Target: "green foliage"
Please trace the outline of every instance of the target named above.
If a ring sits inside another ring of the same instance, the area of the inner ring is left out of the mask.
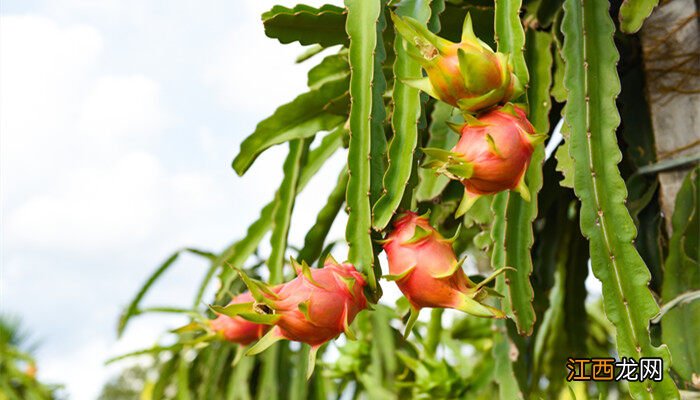
[[[239,175],[243,175],[262,152],[273,145],[296,139],[302,139],[310,137],[321,131],[331,130],[344,122],[344,116],[334,114],[328,111],[330,105],[347,90],[347,75],[338,79],[329,81],[319,87],[299,96],[291,102],[278,108],[273,115],[260,122],[253,133],[241,143],[241,150],[232,163],[234,169]]]
[[[674,381],[684,389],[692,389],[693,372],[698,372],[697,322],[698,316],[698,169],[692,171],[678,196],[670,241],[666,240],[659,208],[658,172],[697,163],[697,156],[656,160],[653,129],[645,100],[644,71],[636,37],[616,34],[608,9],[621,3],[601,0],[477,0],[345,0],[345,7],[275,6],[262,16],[266,34],[284,43],[311,45],[297,60],[311,63],[307,91],[263,121],[243,143],[232,165],[242,175],[265,149],[288,142],[289,152],[284,164],[284,177],[274,197],[241,238],[217,254],[188,248],[175,253],[148,278],[120,319],[120,334],[133,317],[152,312],[181,313],[192,323],[173,332],[154,346],[116,358],[141,357],[150,373],[141,393],[142,399],[195,399],[462,398],[479,399],[632,397],[639,398],[677,398]],[[461,115],[447,104],[425,97],[404,82],[424,75],[388,16],[393,13],[414,18],[432,32],[458,43],[467,12],[479,39],[507,54],[526,93],[515,101],[523,107],[538,134],[548,135],[563,114],[566,121],[561,130],[565,139],[553,158],[545,161],[544,144],[537,144],[525,177],[532,198],[529,202],[508,191],[481,197],[462,218],[454,215],[465,187],[419,166],[431,161],[419,148],[451,149],[459,137],[449,129],[450,123],[475,117]],[[309,347],[280,341],[259,356],[243,356],[244,348],[218,339],[205,329],[212,313],[201,303],[209,300],[217,310],[245,288],[235,270],[276,283],[291,275],[285,264],[289,255],[321,268],[327,253],[344,260],[343,239],[328,236],[342,209],[349,214],[344,237],[348,247],[347,259],[366,275],[371,286],[366,292],[373,308],[357,315],[351,329],[358,340],[340,339],[320,347],[315,373],[306,381]],[[430,223],[446,237],[454,237],[452,247],[477,283],[494,268],[513,267],[489,289],[510,320],[494,321],[432,309],[429,321],[418,320],[408,341],[400,334],[407,322],[408,301],[380,302],[382,273],[380,240],[391,232],[394,214],[406,210],[430,214]],[[663,382],[600,383],[566,382],[568,357],[663,357],[665,369]],[[144,296],[183,252],[195,254],[208,262],[191,309],[142,305]],[[300,246],[289,233],[298,194],[340,147],[347,147],[347,166],[321,195],[328,197]],[[644,0],[626,0],[620,10],[622,32],[635,30],[654,5]],[[602,284],[602,296],[587,289],[589,258],[594,275]],[[214,299],[202,298],[216,277],[220,286]],[[341,45],[320,60],[312,60],[325,46]],[[261,252],[261,241],[270,234],[271,253]],[[660,314],[655,295],[664,302]],[[618,77],[618,52],[623,55]]]
[[[665,271],[662,289],[662,300],[666,305],[677,298],[700,290],[700,227],[699,221],[700,187],[700,168],[697,167],[687,175],[677,197],[675,210],[673,216],[673,233],[670,239],[668,256],[665,263]],[[661,319],[663,343],[667,343],[673,359],[673,369],[682,379],[684,386],[690,386],[694,375],[700,370],[700,344],[696,337],[700,329],[700,302],[696,301],[682,302],[665,313]]]
[[[396,56],[394,66],[394,72],[395,80],[392,94],[393,106],[392,120],[393,135],[389,144],[388,157],[388,164],[383,180],[383,190],[382,195],[373,206],[373,225],[375,229],[382,230],[386,227],[399,206],[411,174],[415,167],[414,162],[414,153],[419,136],[418,123],[421,113],[421,96],[419,90],[405,83],[405,80],[422,78],[421,64],[409,55],[409,50],[400,35],[396,35],[394,41],[394,49]],[[431,12],[428,2],[417,0],[413,1],[403,1],[397,8],[396,13],[400,16],[412,17],[422,23],[427,23]]]
[[[146,384],[148,369],[139,365],[135,365],[124,370],[118,375],[110,379],[103,387],[98,400],[131,400],[138,398]]]
[[[493,231],[494,247],[492,258],[492,264],[494,271],[507,266],[516,269],[508,271],[497,280],[497,289],[503,292],[508,284],[508,295],[503,302],[503,308],[516,322],[519,332],[524,335],[530,335],[534,327],[536,317],[532,304],[534,294],[530,280],[532,265],[530,249],[534,240],[531,225],[537,214],[537,202],[532,200],[528,202],[519,196],[506,191],[495,195],[492,207],[494,214],[494,227]],[[520,1],[498,0],[496,4],[494,25],[499,51],[510,54],[515,74],[523,85],[527,85],[529,80],[528,67],[523,49],[525,44],[525,35],[519,15]],[[531,52],[538,54],[531,57],[531,61],[544,65],[532,65],[533,71],[541,73],[532,83],[527,95],[534,94],[539,102],[531,106],[529,117],[536,116],[540,128],[545,128],[540,133],[547,133],[546,110],[542,93],[549,88],[551,61],[550,57],[542,58],[549,50],[546,40],[531,41]],[[526,179],[530,192],[530,198],[535,200],[542,183],[541,171],[544,149],[541,143],[536,147],[526,174]]]
[[[0,400],[50,400],[56,398],[58,387],[45,385],[36,378],[37,367],[34,359],[30,353],[33,347],[28,342],[28,334],[23,328],[18,318],[0,315]]]
[[[289,152],[284,164],[284,178],[275,198],[275,208],[273,214],[273,226],[271,238],[271,245],[272,251],[268,260],[268,267],[270,274],[270,281],[274,284],[283,282],[283,273],[282,268],[284,264],[290,222],[296,196],[296,190],[304,156],[309,144],[309,140],[295,140],[289,143]]]
[[[581,201],[581,231],[590,241],[590,253],[593,272],[601,280],[606,315],[616,328],[616,342],[620,356],[639,358],[644,357],[662,357],[667,369],[670,359],[667,348],[652,346],[648,328],[649,321],[659,310],[648,287],[650,273],[632,243],[636,235],[636,229],[625,205],[626,189],[617,165],[622,157],[614,134],[620,119],[614,101],[621,88],[615,68],[618,58],[612,36],[614,25],[608,14],[607,3],[601,0],[590,1],[566,0],[562,29],[565,35],[563,54],[566,63],[565,86],[569,93],[565,116],[570,129],[569,151],[574,163],[574,188]],[[677,398],[678,393],[671,379],[660,382],[629,382],[630,393],[637,398]]]
[[[376,291],[377,279],[374,269],[374,257],[370,235],[372,221],[370,203],[371,175],[370,162],[372,131],[371,124],[372,100],[372,88],[374,76],[374,59],[377,40],[377,30],[376,25],[380,15],[381,5],[380,0],[345,0],[348,11],[346,30],[351,40],[349,51],[350,67],[352,71],[350,86],[352,105],[349,117],[350,139],[348,158],[348,167],[349,179],[347,193],[347,205],[349,213],[346,236],[349,249],[348,260],[361,270],[369,275],[371,288]]]
[[[451,131],[446,123],[450,118],[454,108],[447,103],[439,102],[436,103],[431,116],[431,123],[429,129],[429,138],[426,147],[448,150],[452,148],[457,142],[458,136]],[[431,170],[426,168],[422,168],[418,171],[419,181],[415,196],[418,201],[424,201],[431,200],[438,196],[442,193],[450,180],[445,176],[436,174]]]
[[[342,44],[348,45],[348,37],[342,28],[345,23],[345,15],[342,8],[331,5],[325,5],[317,9],[303,4],[300,4],[292,8],[277,5],[262,15],[262,19],[266,35],[271,38],[277,39],[283,44],[298,42],[303,45],[317,44],[324,47]]]
[[[620,27],[621,30],[626,33],[636,33],[641,27],[644,21],[651,13],[658,3],[658,0],[623,0],[619,13]]]
[[[299,253],[299,261],[304,261],[311,265],[320,258],[322,251],[324,242],[335,219],[345,201],[346,192],[348,177],[347,171],[342,171],[335,187],[329,195],[326,205],[319,211],[315,224],[308,232],[304,240],[304,246]]]

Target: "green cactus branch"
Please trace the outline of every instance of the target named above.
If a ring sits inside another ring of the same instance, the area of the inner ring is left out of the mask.
[[[425,147],[430,148],[437,148],[447,150],[451,149],[457,142],[458,136],[449,129],[447,123],[454,109],[453,107],[446,103],[442,102],[436,102],[431,117],[431,122],[429,128],[429,138]],[[419,183],[416,188],[415,196],[417,201],[426,201],[434,199],[441,194],[450,181],[449,178],[442,174],[436,174],[433,170],[426,168],[422,168],[418,170]]]
[[[636,33],[641,27],[644,21],[648,18],[652,11],[658,5],[658,0],[624,0],[620,8],[619,12],[620,30],[629,34]]]
[[[248,229],[245,236],[231,245],[221,253],[212,266],[218,268],[223,267],[219,276],[221,287],[217,295],[218,301],[227,294],[232,282],[238,277],[233,267],[242,268],[247,259],[254,253],[262,239],[272,227],[273,221],[273,214],[276,204],[277,194],[275,198],[262,209],[259,217]],[[342,137],[345,132],[342,126],[337,128],[322,139],[321,143],[309,152],[304,166],[300,174],[297,184],[297,193],[301,192],[309,181],[324,164],[342,145]]]
[[[418,139],[418,121],[421,115],[421,102],[419,90],[403,82],[408,79],[417,79],[422,77],[422,71],[420,63],[409,56],[405,41],[400,35],[396,35],[394,41],[394,49],[396,56],[394,67],[394,74],[395,78],[392,99],[394,105],[392,119],[393,136],[389,144],[388,155],[388,165],[383,178],[383,190],[382,195],[373,206],[373,225],[375,229],[382,230],[387,226],[396,211],[403,196],[414,165],[414,153]],[[428,1],[403,1],[396,9],[397,15],[411,17],[424,24],[429,20],[431,12]]]
[[[287,240],[292,213],[294,206],[297,193],[297,186],[305,152],[307,151],[310,140],[307,139],[303,140],[295,140],[289,143],[289,152],[283,166],[284,172],[284,178],[276,195],[275,200],[276,205],[273,214],[273,227],[270,241],[271,247],[271,252],[267,263],[270,274],[269,282],[273,284],[281,283],[284,279],[283,268],[285,261],[285,254],[287,247]]]
[[[274,201],[275,206],[272,219],[273,224],[270,242],[272,250],[267,262],[270,276],[268,281],[274,285],[284,281],[283,267],[285,263],[285,255],[291,217],[297,193],[297,187],[302,165],[311,139],[298,139],[289,142],[289,152],[283,166],[284,172],[284,177]],[[275,344],[262,355],[263,361],[262,377],[258,394],[258,399],[278,399],[280,395],[278,377],[280,366],[279,354],[282,350],[281,344]]]
[[[315,223],[305,236],[304,245],[298,256],[299,261],[305,261],[310,265],[316,261],[320,256],[322,252],[324,242],[330,229],[345,201],[348,177],[347,171],[343,170],[338,178],[336,186],[330,194],[326,203],[319,212]]]
[[[516,269],[508,271],[497,280],[497,288],[503,292],[508,288],[508,292],[503,302],[504,311],[515,321],[520,335],[531,335],[536,317],[532,304],[534,293],[530,280],[532,269],[532,261],[530,251],[533,243],[532,222],[537,214],[537,194],[542,185],[541,165],[544,153],[543,147],[540,143],[535,149],[526,176],[530,192],[530,203],[508,191],[495,195],[492,205],[494,216],[492,267],[496,270],[508,266]],[[521,1],[497,0],[495,11],[495,29],[498,51],[509,54],[515,74],[523,85],[527,85],[529,80],[528,67],[524,53],[525,33],[519,16]],[[544,70],[548,66],[540,66],[538,70],[541,74],[529,89],[541,97],[544,88],[548,90],[551,78]],[[531,43],[531,47],[547,45],[543,41]],[[538,63],[552,64],[550,59],[537,59]],[[540,104],[535,110],[538,115],[545,111]],[[547,48],[532,50],[542,54],[550,50]]]
[[[493,376],[498,386],[499,399],[505,399],[522,400],[524,397],[521,391],[513,369],[513,364],[511,356],[511,350],[513,345],[509,338],[504,321],[499,321],[495,324],[498,330],[494,333],[494,342],[492,352],[495,364]]]
[[[387,117],[384,96],[387,88],[387,84],[383,70],[387,55],[384,40],[383,33],[387,26],[387,22],[385,12],[385,6],[386,0],[381,0],[382,4],[376,27],[376,46],[374,54],[374,65],[372,91],[371,134],[370,166],[371,172],[371,187],[370,204],[374,204],[381,195],[383,186],[382,182],[384,173],[386,169],[386,162],[387,142],[385,130],[385,125]]]
[[[299,4],[291,9],[277,4],[270,10],[261,15],[266,35],[271,38],[277,39],[283,44],[298,42],[303,45],[317,44],[324,47],[342,44],[347,46],[348,38],[343,28],[345,21],[345,15],[342,8],[328,4],[324,5],[317,9],[303,4]]]
[[[616,341],[620,357],[662,357],[667,374],[670,358],[667,346],[657,347],[652,345],[648,330],[649,320],[660,310],[647,286],[650,278],[650,273],[633,244],[637,232],[625,204],[626,188],[617,166],[622,156],[614,133],[620,121],[614,100],[621,89],[615,66],[618,60],[618,54],[613,41],[614,25],[608,14],[609,3],[604,0],[565,0],[562,30],[564,34],[565,86],[568,92],[568,101],[565,112],[566,123],[570,126],[569,150],[574,162],[574,189],[581,202],[581,231],[590,242],[590,257],[594,274],[601,282],[606,315],[616,328]],[[678,398],[678,392],[672,380],[667,378],[659,382],[629,382],[630,393],[636,398],[653,399]]]
[[[319,87],[299,96],[289,103],[279,107],[272,115],[259,123],[254,132],[241,143],[239,152],[233,161],[232,166],[239,175],[243,175],[250,167],[258,156],[271,146],[295,139],[302,139],[310,137],[321,131],[329,130],[344,122],[345,117],[328,111],[328,106],[343,95],[347,90],[348,84],[347,75],[327,82]]]
[[[662,300],[666,306],[681,295],[700,290],[700,254],[699,245],[700,227],[699,223],[700,185],[700,168],[696,167],[689,172],[678,193],[672,221],[673,233],[670,239],[668,256],[664,264],[665,270],[662,291]],[[693,374],[700,370],[700,345],[696,336],[700,329],[700,302],[697,298],[694,302],[678,305],[668,310],[661,320],[663,342],[668,344],[673,360],[673,369],[688,385],[692,382]]]
[[[350,39],[349,58],[351,74],[350,85],[351,107],[349,120],[350,138],[348,157],[348,171],[349,177],[346,201],[349,215],[346,230],[346,238],[349,248],[348,260],[369,276],[369,283],[372,290],[376,290],[378,277],[374,276],[374,256],[371,236],[371,210],[370,206],[371,174],[370,168],[371,136],[372,87],[374,72],[374,54],[377,42],[377,33],[376,26],[381,10],[381,0],[345,0],[347,11],[346,30]]]

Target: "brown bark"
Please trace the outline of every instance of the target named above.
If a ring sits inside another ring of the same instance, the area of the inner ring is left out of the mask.
[[[645,23],[641,33],[647,88],[647,95],[650,105],[658,161],[700,153],[700,23],[698,5],[695,0],[674,0],[659,5]],[[661,210],[664,214],[667,230],[671,231],[670,222],[677,192],[688,169],[671,170],[659,173]]]

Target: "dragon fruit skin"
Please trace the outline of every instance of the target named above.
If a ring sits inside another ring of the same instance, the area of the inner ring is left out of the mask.
[[[300,272],[296,278],[284,285],[278,294],[279,298],[275,303],[275,313],[281,316],[275,328],[281,337],[291,340],[303,342],[314,346],[319,346],[346,331],[358,313],[367,307],[367,301],[364,294],[363,289],[366,284],[364,277],[350,264],[340,264],[329,258],[322,269],[308,269],[308,273]]]
[[[285,339],[305,343],[311,345],[307,375],[307,379],[312,374],[318,349],[325,343],[345,332],[350,339],[354,338],[349,327],[358,313],[369,306],[363,289],[367,283],[363,275],[351,264],[346,263],[340,264],[330,256],[322,269],[312,269],[304,263],[299,264],[292,259],[292,264],[297,272],[297,277],[281,286],[278,292],[266,290],[264,285],[253,281],[241,274],[251,290],[255,288],[257,294],[253,293],[257,304],[264,303],[266,310],[255,315],[248,313],[240,315],[246,319],[262,321],[274,327],[247,351],[248,355],[258,354],[279,340]]]
[[[515,106],[511,108],[516,112],[517,116],[499,109],[489,112],[478,119],[480,125],[472,126],[465,124],[462,130],[460,139],[451,152],[461,154],[464,160],[473,166],[473,172],[471,177],[462,181],[465,187],[469,192],[480,195],[496,193],[505,190],[514,189],[520,184],[527,169],[534,149],[534,128],[527,119],[523,110]]]
[[[230,342],[236,343],[245,346],[259,339],[270,329],[269,325],[255,323],[238,316],[234,317],[230,317],[220,313],[215,319],[209,321],[210,328],[224,339]],[[255,301],[250,292],[247,291],[233,298],[229,304],[247,303]]]
[[[421,64],[426,73],[427,77],[421,79],[403,80],[408,84],[424,91],[433,97],[469,113],[477,112],[508,101],[523,94],[523,89],[510,64],[507,55],[494,51],[474,34],[470,15],[465,18],[461,42],[455,43],[435,35],[418,22],[410,17],[401,17],[391,14],[397,31],[406,41],[410,55]]]
[[[388,259],[390,278],[395,280],[399,288],[409,301],[413,310],[417,311],[424,307],[454,308],[476,316],[501,318],[505,315],[499,310],[478,302],[486,296],[481,286],[474,283],[466,276],[451,247],[451,241],[442,237],[429,223],[427,219],[412,212],[407,212],[395,221],[393,230],[383,244]]]
[[[523,110],[511,103],[483,114],[477,118],[466,116],[466,122],[461,125],[452,124],[451,128],[461,135],[457,144],[449,151],[432,148],[422,150],[433,159],[424,165],[452,179],[458,180],[465,186],[465,194],[457,212],[457,216],[463,215],[480,196],[496,193],[507,190],[517,190],[526,201],[530,201],[530,192],[525,182],[525,177],[535,146],[543,141],[546,136],[535,134],[534,128],[527,119]]]

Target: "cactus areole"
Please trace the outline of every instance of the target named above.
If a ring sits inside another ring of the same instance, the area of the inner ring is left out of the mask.
[[[476,316],[501,318],[505,315],[499,310],[480,302],[488,295],[484,284],[491,280],[494,276],[477,285],[467,277],[451,246],[452,241],[445,238],[430,225],[427,218],[408,211],[395,221],[393,230],[383,244],[388,260],[390,274],[387,278],[395,281],[399,288],[411,304],[414,315],[422,308],[428,307],[449,308],[457,309]]]
[[[514,74],[507,55],[494,51],[474,34],[470,15],[468,13],[464,23],[461,42],[455,43],[435,35],[418,22],[408,17],[404,18],[391,14],[397,31],[406,40],[410,56],[420,62],[427,75],[424,79],[403,80],[408,84],[424,91],[434,98],[445,102],[465,112],[476,112],[508,101],[518,97],[523,93],[523,88]]]

